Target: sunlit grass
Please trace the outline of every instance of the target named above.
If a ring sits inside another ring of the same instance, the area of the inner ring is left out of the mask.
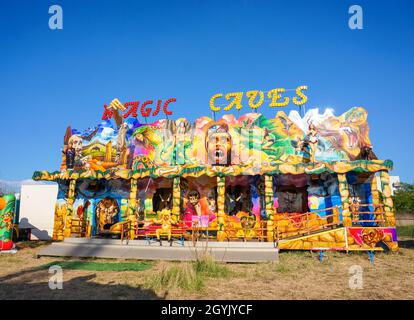
[[[406,226],[397,226],[397,234],[400,238],[402,236],[407,237],[414,237],[414,225],[410,225]]]
[[[141,271],[146,270],[152,267],[152,264],[148,263],[140,262],[119,262],[115,263],[103,262],[76,261],[55,261],[42,266],[41,265],[41,269],[48,269],[49,267],[59,265],[62,269],[75,270],[102,271]]]
[[[215,261],[211,255],[207,254],[198,257],[196,261],[192,262],[186,262],[176,263],[172,265],[164,263],[161,264],[161,270],[148,278],[146,282],[146,287],[156,290],[179,291],[184,290],[196,292],[202,290],[205,285],[205,280],[208,278],[227,278],[231,273],[228,267]]]
[[[230,273],[230,271],[227,267],[226,265],[222,264],[216,262],[211,255],[207,254],[206,254],[198,258],[193,264],[193,266],[196,272],[204,276],[209,277],[215,278],[228,277]]]
[[[145,284],[146,286],[155,290],[162,290],[160,289],[171,291],[189,290],[190,291],[198,291],[202,289],[204,285],[203,281],[202,276],[195,271],[193,267],[190,263],[181,263],[170,266],[164,264],[161,266],[161,270],[148,278]]]

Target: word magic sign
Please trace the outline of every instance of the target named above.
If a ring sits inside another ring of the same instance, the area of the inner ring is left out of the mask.
[[[177,98],[169,98],[164,102],[160,99],[158,99],[155,105],[153,100],[145,100],[140,106],[140,101],[133,101],[127,102],[123,104],[117,99],[112,100],[109,106],[104,105],[104,112],[101,120],[108,120],[113,117],[115,112],[122,112],[122,117],[125,119],[129,117],[137,118],[139,111],[142,117],[146,118],[150,116],[157,116],[161,111],[167,116],[174,114],[169,108],[169,104],[177,101]]]

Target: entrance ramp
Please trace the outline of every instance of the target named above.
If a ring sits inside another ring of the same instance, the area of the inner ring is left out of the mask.
[[[195,261],[205,253],[209,253],[216,261],[240,263],[270,262],[274,261],[278,261],[278,250],[272,242],[233,242],[199,241],[195,243],[188,241],[171,243],[166,241],[159,242],[157,241],[150,242],[145,240],[131,240],[127,243],[112,239],[67,238],[62,242],[55,242],[41,250],[38,255],[43,256],[78,257],[110,258],[121,259],[156,260],[183,261]]]

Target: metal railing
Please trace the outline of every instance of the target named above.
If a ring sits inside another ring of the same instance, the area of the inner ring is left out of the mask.
[[[360,226],[361,225],[370,225],[378,227],[383,227],[386,225],[385,212],[383,209],[384,205],[382,204],[354,204],[356,205],[351,204],[350,207],[352,221],[352,225]],[[372,207],[374,211],[361,211],[360,208],[367,208]],[[365,217],[369,215],[374,216],[374,219],[369,219]]]
[[[156,230],[160,228],[161,228],[162,224],[158,223],[153,224],[148,226],[145,226],[145,221],[139,220],[141,221],[137,221],[135,228],[135,238],[143,238],[147,239],[152,237],[156,237]],[[185,237],[185,236],[187,229],[185,225],[182,222],[174,224],[171,224],[171,237],[173,238],[177,238],[177,237],[181,238]],[[164,232],[161,236],[165,236]]]

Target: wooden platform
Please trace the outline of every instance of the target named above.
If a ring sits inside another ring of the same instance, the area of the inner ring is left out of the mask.
[[[201,255],[206,252],[210,253],[216,261],[250,263],[259,262],[278,261],[278,249],[274,247],[274,243],[264,242],[204,242],[199,241],[195,245],[190,241],[180,242],[174,241],[171,247],[169,242],[163,241],[161,246],[159,242],[150,242],[143,240],[132,240],[127,244],[119,240],[105,239],[68,238],[61,242],[55,242],[45,248],[39,252],[39,256],[60,256],[83,257],[109,258],[122,259],[156,260],[187,261],[195,260]]]

